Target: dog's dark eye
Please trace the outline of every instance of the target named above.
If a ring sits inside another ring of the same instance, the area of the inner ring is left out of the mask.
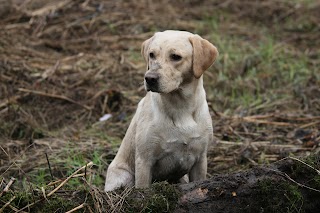
[[[152,53],[149,53],[149,57],[152,59],[156,58],[155,57],[154,53],[150,52]]]
[[[171,60],[175,61],[179,61],[183,58],[179,55],[175,54],[171,54],[170,56]]]

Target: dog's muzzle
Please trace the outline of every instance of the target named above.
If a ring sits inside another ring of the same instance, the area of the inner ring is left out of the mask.
[[[158,73],[152,72],[148,72],[145,76],[146,89],[147,91],[158,92],[159,86],[159,81],[160,75]]]

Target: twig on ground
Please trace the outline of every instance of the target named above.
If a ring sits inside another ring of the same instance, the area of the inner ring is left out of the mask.
[[[86,203],[84,203],[66,212],[67,213],[71,213],[83,208],[86,206]]]
[[[10,204],[7,206],[12,209],[14,212],[18,212],[19,210],[15,207]],[[22,211],[19,212],[23,213],[27,213],[28,212]],[[2,203],[6,204],[6,203],[0,200]]]
[[[320,121],[316,121],[314,122],[313,122],[301,125],[301,126],[298,127],[301,129],[303,129],[308,127],[313,126],[320,123]]]
[[[41,189],[44,199],[48,201],[48,199],[47,199],[44,187],[41,187]]]
[[[282,144],[272,144],[272,142],[270,141],[253,141],[248,144],[257,147],[267,147],[271,148],[275,147],[280,148],[293,148],[301,150],[309,150],[313,149],[311,148],[300,147],[300,145],[296,146],[298,145]],[[227,145],[232,146],[243,146],[246,144],[243,142],[225,141],[219,140],[218,143],[219,144]]]
[[[47,162],[49,169],[50,174],[52,181],[54,180],[52,171],[48,156],[46,152],[45,153],[45,154]]]
[[[307,188],[308,189],[316,192],[320,192],[320,190],[316,189],[313,188],[305,185],[298,182],[297,182],[293,179],[287,174],[283,172],[279,172],[278,170],[279,174],[280,174],[285,177],[292,182],[303,188]]]
[[[47,186],[53,186],[51,185],[55,186],[53,185],[60,183],[64,181],[64,179],[59,179],[61,180],[57,180],[49,183]],[[77,174],[72,177],[73,178],[82,177],[86,175],[83,173],[79,173],[81,174]]]
[[[236,119],[240,119],[246,122],[255,123],[262,124],[266,124],[280,126],[295,126],[295,124],[292,124],[283,122],[279,122],[271,121],[263,120],[247,117],[243,117],[241,118],[242,117]]]
[[[4,212],[4,209],[8,206],[9,206],[12,201],[17,197],[15,196],[13,196],[8,202],[4,204],[4,206],[0,209],[0,213]]]
[[[93,211],[89,205],[86,206],[89,212],[92,213],[93,213]]]
[[[303,164],[312,169],[316,171],[319,176],[320,174],[320,170],[317,169],[308,164],[301,160],[297,158],[289,156],[288,158],[294,160],[295,160]]]
[[[13,184],[16,179],[13,177],[11,177],[10,181],[8,183],[1,193],[0,192],[0,197],[4,194],[2,193],[6,193],[9,189],[12,184]]]
[[[117,199],[118,197],[118,201],[115,205],[116,208],[113,209],[112,212],[113,213],[119,212],[117,211],[122,208],[124,202],[126,197],[130,194],[133,188],[127,188],[120,194],[122,195],[116,194]]]
[[[16,210],[16,213],[23,212],[23,210],[28,209],[32,206],[44,200],[44,199],[45,198],[41,199],[27,205],[21,209],[20,208],[17,212]]]
[[[51,94],[39,91],[32,90],[21,88],[17,89],[22,92],[30,93],[38,95],[43,96],[54,98],[55,98],[67,101],[82,107],[85,108],[85,109],[90,111],[91,109],[91,108],[85,105],[83,105],[65,96],[61,95]]]
[[[4,152],[7,157],[9,157],[9,155],[4,149],[1,145],[0,148],[3,152]]]
[[[88,166],[92,166],[93,164],[93,162],[89,162],[89,163],[82,167],[77,170],[73,173],[67,178],[58,186],[47,195],[47,197],[50,197],[52,195],[58,190],[66,183],[75,175],[80,171],[87,167]]]

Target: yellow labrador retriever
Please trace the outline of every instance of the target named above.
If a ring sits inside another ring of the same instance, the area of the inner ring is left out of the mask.
[[[105,185],[105,191],[111,191],[122,186],[129,187],[134,185],[138,188],[148,187],[154,181],[166,180],[170,182],[176,182],[184,180],[194,181],[205,179],[207,170],[207,150],[208,142],[212,140],[213,136],[212,122],[209,112],[202,77],[203,72],[213,64],[218,55],[216,47],[206,40],[197,35],[183,31],[173,31],[159,32],[143,43],[141,52],[147,64],[147,69],[144,82],[147,95],[141,100],[116,156],[108,168]]]

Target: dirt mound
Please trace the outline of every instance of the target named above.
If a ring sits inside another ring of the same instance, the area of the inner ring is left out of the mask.
[[[1,122],[0,137],[4,139],[3,145],[5,152],[1,152],[2,165],[9,164],[11,156],[15,156],[35,143],[39,151],[40,144],[50,145],[53,150],[58,150],[63,143],[59,140],[46,141],[46,138],[64,138],[86,142],[90,136],[82,133],[89,128],[96,125],[109,136],[122,139],[139,99],[145,94],[142,84],[145,66],[140,53],[140,44],[156,31],[168,29],[189,30],[209,38],[213,26],[220,24],[215,28],[218,34],[225,34],[258,43],[267,28],[281,44],[292,45],[286,50],[300,57],[300,52],[307,56],[307,64],[313,67],[319,67],[319,39],[315,39],[319,32],[320,17],[318,12],[320,5],[316,2],[304,3],[270,0],[262,3],[253,1],[201,1],[197,0],[169,2],[165,0],[154,2],[144,0],[130,1],[72,1],[68,0],[52,1],[37,0],[27,1],[14,0],[1,2],[0,21],[1,30],[0,35],[0,116]],[[287,93],[295,99],[275,100],[267,99],[260,104],[247,107],[235,107],[230,104],[232,86],[239,76],[245,76],[248,69],[254,68],[263,60],[258,57],[244,58],[241,64],[234,64],[228,75],[229,81],[217,81],[223,67],[227,65],[228,54],[221,45],[222,55],[212,74],[208,73],[206,84],[216,84],[216,89],[228,91],[222,99],[209,97],[209,103],[212,108],[215,134],[219,143],[209,154],[210,173],[226,170],[231,165],[256,164],[260,161],[274,161],[293,152],[313,151],[319,145],[319,79],[316,74],[310,76],[305,86],[277,88],[273,92]],[[99,118],[106,114],[113,114],[110,122],[100,124]],[[256,77],[266,78],[265,85],[272,84],[273,79],[262,75]],[[235,116],[222,112],[226,109],[233,110]],[[44,153],[34,151],[33,156],[40,156]],[[84,142],[86,152],[91,152],[93,148],[88,148]],[[239,91],[249,88],[244,86],[235,89]],[[261,86],[261,91],[270,89]]]

